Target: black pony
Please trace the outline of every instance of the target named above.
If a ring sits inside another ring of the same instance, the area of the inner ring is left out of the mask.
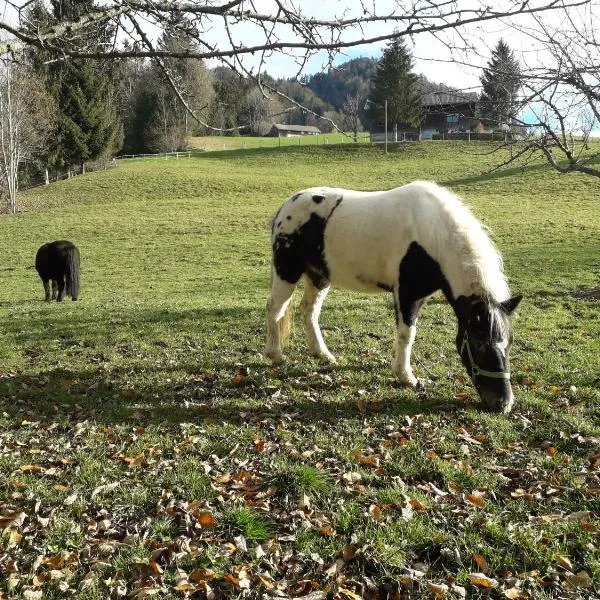
[[[64,300],[65,295],[70,295],[73,301],[78,299],[80,283],[80,254],[78,248],[70,241],[63,240],[47,243],[40,247],[36,254],[35,265],[37,271],[43,282],[46,302],[55,299],[59,302]],[[50,287],[51,280],[52,292]]]

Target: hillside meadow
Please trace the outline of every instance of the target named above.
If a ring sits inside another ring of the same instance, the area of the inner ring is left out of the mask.
[[[356,598],[599,598],[600,573],[600,302],[576,299],[571,293],[600,285],[600,181],[580,174],[560,175],[541,163],[486,173],[504,159],[484,143],[399,144],[388,153],[364,144],[207,152],[187,158],[120,161],[117,169],[92,173],[23,193],[20,214],[0,219],[0,598],[293,597],[346,600]],[[456,353],[454,315],[441,297],[433,298],[421,313],[413,356],[415,375],[430,381],[423,391],[399,388],[390,372],[394,322],[390,297],[332,290],[320,317],[328,345],[340,364],[325,367],[308,356],[299,318],[283,366],[273,369],[263,357],[265,304],[268,293],[270,218],[288,195],[307,186],[322,185],[370,190],[395,187],[416,179],[433,179],[460,194],[486,224],[503,255],[512,291],[526,296],[514,321],[515,342],[511,351],[515,407],[509,416],[484,413]],[[71,239],[82,251],[81,301],[45,304],[33,261],[38,246],[53,239]]]

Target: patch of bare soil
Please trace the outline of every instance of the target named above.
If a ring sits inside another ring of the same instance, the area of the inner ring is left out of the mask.
[[[570,293],[574,298],[579,300],[596,301],[600,301],[600,286],[595,288],[585,289],[576,290]]]

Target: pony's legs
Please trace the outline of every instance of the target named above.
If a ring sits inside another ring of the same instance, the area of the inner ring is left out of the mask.
[[[58,291],[58,285],[56,280],[51,280],[52,288],[52,300],[56,300],[57,299]]]
[[[397,330],[396,339],[394,346],[395,355],[392,365],[392,371],[397,376],[401,383],[409,386],[416,387],[419,383],[418,379],[414,376],[411,365],[411,353],[416,334],[416,325],[418,312],[424,303],[426,299],[416,299],[405,309],[408,314],[403,314],[401,306],[399,294],[399,287],[394,288],[394,300]]]
[[[271,287],[271,293],[267,303],[267,338],[266,342],[265,355],[275,363],[282,362],[283,356],[281,346],[281,338],[280,327],[288,309],[296,284],[289,283],[279,278],[277,274],[273,271]]]
[[[50,303],[51,297],[50,280],[43,280],[43,284],[45,293],[45,301]]]
[[[418,379],[414,376],[410,362],[412,348],[416,334],[416,325],[409,326],[400,320],[397,325],[397,332],[395,346],[394,344],[395,355],[392,367],[393,373],[397,376],[401,383],[414,387],[418,385]]]
[[[301,304],[301,308],[308,340],[309,349],[312,354],[329,363],[336,363],[335,357],[329,352],[323,339],[318,320],[322,306],[330,288],[329,284],[320,290],[308,277],[305,277],[305,289]]]
[[[58,293],[57,300],[58,302],[62,302],[64,300],[65,294],[66,283],[65,282],[64,276],[63,276],[58,279],[57,283],[58,287]]]

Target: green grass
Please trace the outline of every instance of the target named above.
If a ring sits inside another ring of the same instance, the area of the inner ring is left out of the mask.
[[[337,132],[332,133],[285,138],[241,136],[205,136],[189,138],[188,149],[193,150],[214,151],[229,150],[274,148],[321,145],[354,143],[353,133],[346,134]],[[357,137],[357,143],[370,143],[370,137],[368,132],[360,132]]]
[[[399,144],[386,155],[381,148],[353,144],[208,152],[176,160],[129,160],[110,171],[93,173],[22,194],[20,215],[0,216],[0,530],[0,597],[22,597],[26,591],[40,588],[47,597],[105,598],[118,588],[130,595],[148,586],[161,597],[177,597],[174,587],[184,571],[202,598],[202,576],[223,597],[262,597],[272,576],[291,595],[303,582],[332,595],[345,587],[360,595],[367,576],[383,596],[407,592],[409,568],[426,572],[414,585],[410,598],[430,598],[426,583],[458,582],[470,597],[502,598],[506,589],[516,586],[532,598],[598,598],[600,588],[577,587],[556,556],[568,558],[574,574],[583,571],[600,581],[598,455],[600,432],[600,303],[576,301],[570,291],[598,286],[600,271],[600,182],[580,174],[559,175],[541,163],[484,175],[500,158],[484,143]],[[269,291],[269,220],[286,196],[306,186],[324,185],[364,189],[392,188],[415,179],[433,179],[457,191],[488,226],[503,255],[513,292],[526,295],[514,323],[515,343],[511,352],[516,404],[511,416],[483,413],[454,349],[455,317],[440,296],[433,299],[421,313],[413,361],[416,375],[433,380],[424,392],[399,388],[390,373],[393,321],[389,297],[333,290],[321,315],[326,340],[340,364],[324,367],[308,356],[299,318],[283,366],[274,370],[263,358],[265,302]],[[41,243],[64,238],[75,241],[82,253],[81,301],[46,304],[32,260]],[[467,574],[481,570],[473,556],[482,555],[499,586],[491,595],[471,584]],[[21,522],[2,517],[25,512]],[[35,562],[43,554],[56,564]],[[567,515],[590,510],[573,521]],[[12,559],[19,571],[6,571]]]

